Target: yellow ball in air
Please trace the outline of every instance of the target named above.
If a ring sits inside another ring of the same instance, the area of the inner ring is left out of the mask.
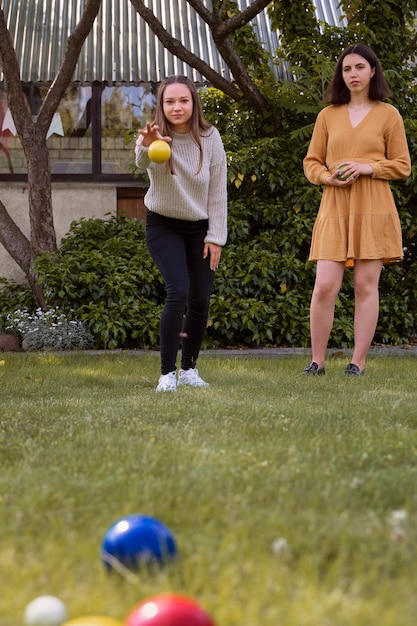
[[[170,157],[171,151],[169,144],[165,141],[161,140],[154,140],[150,145],[148,149],[148,155],[151,160],[157,163],[163,163],[167,161]]]

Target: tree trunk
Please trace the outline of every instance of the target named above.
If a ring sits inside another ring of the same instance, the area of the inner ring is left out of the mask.
[[[101,0],[86,0],[83,12],[67,43],[67,49],[61,67],[42,104],[37,120],[33,122],[26,106],[20,76],[20,71],[12,40],[6,24],[4,14],[0,7],[0,60],[4,76],[4,81],[9,105],[27,161],[28,189],[30,232],[30,240],[25,237],[13,220],[4,205],[0,201],[0,242],[26,275],[37,304],[44,309],[47,305],[43,290],[38,284],[34,264],[37,255],[44,251],[55,252],[57,248],[56,235],[54,226],[51,187],[51,175],[49,153],[46,141],[46,134],[62,97],[71,80],[83,44],[92,28],[101,4]]]
[[[33,262],[38,254],[45,250],[52,252],[57,251],[57,245],[54,224],[51,191],[51,180],[49,154],[48,148],[45,140],[37,140],[37,133],[33,133],[34,140],[24,138],[25,151],[26,152],[28,180],[30,182],[28,189],[29,211],[31,234],[31,258]]]

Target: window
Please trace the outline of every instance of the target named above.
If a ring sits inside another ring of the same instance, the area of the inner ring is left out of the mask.
[[[135,136],[138,128],[144,125],[146,120],[152,118],[156,102],[155,95],[146,91],[143,87],[123,86],[104,87],[101,99],[102,159],[102,173],[127,173],[131,167],[133,155],[131,150],[126,150],[126,138]]]
[[[73,84],[68,88],[51,123],[47,138],[53,179],[77,179],[122,181],[132,179],[134,139],[138,128],[144,125],[147,120],[152,118],[156,103],[155,86],[149,84],[131,85],[124,84],[109,86],[98,82],[89,85]],[[0,83],[0,180],[23,179],[26,174],[26,162],[7,103],[4,87]],[[29,83],[24,85],[24,89],[27,105],[33,117],[38,114],[48,86]]]

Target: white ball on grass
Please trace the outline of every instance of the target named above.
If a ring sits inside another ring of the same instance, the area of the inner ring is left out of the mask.
[[[24,614],[24,622],[26,626],[61,626],[69,618],[65,604],[57,597],[49,595],[43,595],[33,600],[26,606]]]

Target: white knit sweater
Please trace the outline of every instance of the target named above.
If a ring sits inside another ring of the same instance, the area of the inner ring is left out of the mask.
[[[135,154],[137,167],[140,172],[148,171],[150,186],[145,196],[145,205],[149,210],[167,217],[192,221],[208,219],[208,231],[204,241],[222,246],[226,243],[227,235],[227,178],[226,155],[220,135],[214,126],[201,135],[203,161],[201,171],[197,174],[200,152],[190,134],[172,133],[171,148],[174,174],[171,174],[166,163],[158,164],[150,161],[147,148],[136,142]]]

